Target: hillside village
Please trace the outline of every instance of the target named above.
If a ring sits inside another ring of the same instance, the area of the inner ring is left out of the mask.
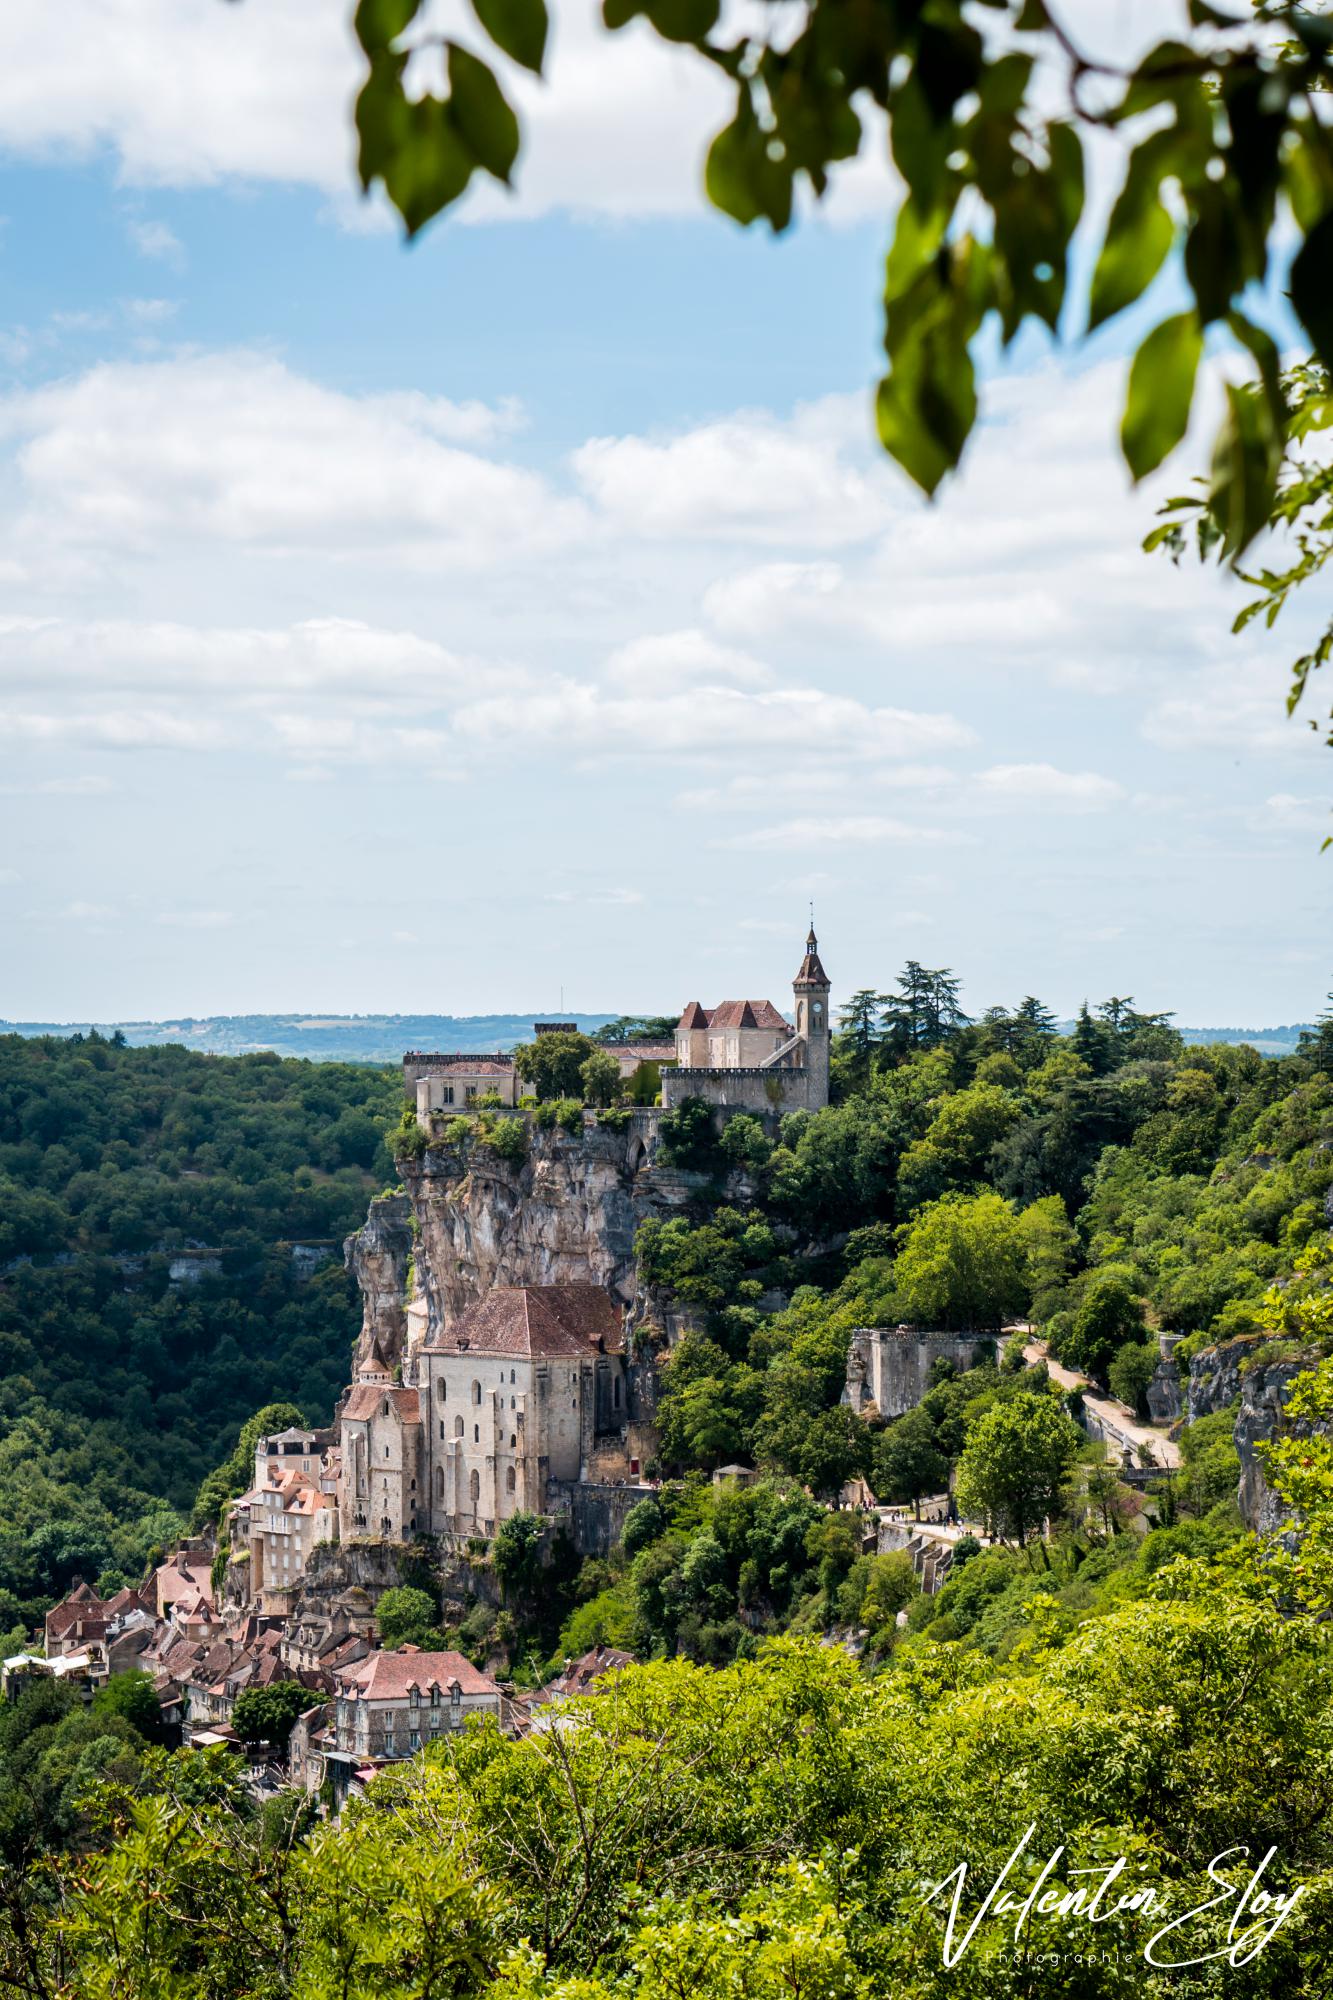
[[[662,1148],[663,1119],[683,1103],[699,1104],[717,1131],[738,1114],[774,1123],[794,1106],[816,1112],[830,1101],[830,987],[812,927],[794,980],[791,1021],[764,999],[686,1005],[670,1042],[630,1043],[615,1051],[624,1085],[650,1067],[660,1102],[581,1110],[574,1124],[542,1124],[511,1057],[413,1053],[404,1058],[405,1124],[421,1136],[402,1156],[403,1190],[379,1197],[344,1254],[361,1287],[363,1319],[351,1373],[329,1427],[287,1427],[255,1440],[251,1485],[227,1504],[217,1530],[180,1544],[142,1581],[103,1600],[83,1581],[47,1614],[44,1657],[18,1656],[4,1663],[9,1692],[42,1673],[73,1681],[88,1693],[132,1668],[150,1675],[167,1727],[196,1748],[240,1743],[232,1716],[242,1694],[285,1686],[299,1690],[255,1770],[285,1765],[288,1781],[336,1804],[374,1773],[480,1713],[518,1734],[542,1726],[550,1705],[627,1662],[629,1654],[599,1644],[540,1687],[518,1689],[497,1660],[480,1666],[455,1649],[382,1648],[375,1608],[382,1594],[427,1564],[438,1586],[466,1602],[499,1529],[518,1515],[535,1517],[583,1558],[607,1555],[635,1507],[657,1494],[659,1367],[683,1324],[645,1282],[635,1243],[644,1221],[684,1214],[700,1183]],[[853,1329],[842,1404],[859,1417],[891,1421],[919,1405],[934,1383],[994,1355],[994,1337],[893,1325]],[[912,1511],[878,1506],[858,1481],[829,1502],[850,1512],[863,1550],[906,1552],[926,1593],[944,1584],[959,1537],[985,1542],[985,1524],[960,1522],[949,1491]],[[1148,1490],[1180,1465],[1167,1425],[1181,1410],[1167,1393],[1156,1428],[1052,1363],[1055,1378],[1082,1392],[1082,1422],[1130,1484]],[[522,1129],[523,1153],[470,1148],[468,1116]],[[732,1464],[713,1480],[743,1486],[755,1473]],[[1175,1380],[1166,1336],[1158,1373]],[[560,1035],[568,1024],[536,1023],[535,1035]],[[1034,1341],[1027,1360],[1046,1366],[1045,1346]]]

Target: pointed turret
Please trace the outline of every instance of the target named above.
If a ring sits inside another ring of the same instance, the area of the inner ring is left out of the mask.
[[[796,1029],[804,1042],[804,1061],[809,1081],[808,1107],[812,1110],[824,1109],[829,1100],[830,1025],[828,1001],[830,982],[820,959],[812,915],[804,956],[793,983]]]

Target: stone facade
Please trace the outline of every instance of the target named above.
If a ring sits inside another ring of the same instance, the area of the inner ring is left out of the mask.
[[[794,1027],[766,1000],[727,1001],[709,1010],[693,1001],[683,1011],[675,1035],[677,1066],[662,1076],[662,1102],[667,1109],[693,1097],[721,1107],[776,1114],[798,1109],[818,1110],[828,1105],[830,1045],[829,982],[819,957],[813,925],[807,937],[805,955],[793,983]]]
[[[395,1385],[377,1348],[359,1366],[357,1384],[342,1411],[340,1522],[343,1539],[405,1540],[426,1533],[451,1542],[490,1534],[514,1512],[561,1512],[560,1489],[618,1474],[621,1482],[637,1480],[635,1383],[625,1364],[623,1314],[603,1289],[585,1282],[545,1287],[497,1287],[456,1320],[440,1326],[408,1365],[413,1381]]]
[[[891,1329],[854,1328],[851,1336],[842,1402],[860,1415],[876,1414],[888,1421],[903,1415],[920,1403],[930,1386],[931,1369],[937,1359],[946,1359],[961,1374],[994,1349],[994,1337],[981,1334],[957,1334],[901,1326]]]
[[[257,1439],[254,1487],[234,1505],[232,1543],[243,1542],[249,1551],[246,1599],[264,1614],[285,1614],[315,1544],[334,1540],[337,1530],[337,1501],[326,1455],[335,1438],[332,1430],[291,1430]]]

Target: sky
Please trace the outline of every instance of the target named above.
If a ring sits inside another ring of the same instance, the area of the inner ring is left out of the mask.
[[[473,1013],[530,1006],[668,1012],[692,998],[788,997],[812,904],[835,995],[889,984],[907,957],[958,970],[970,1011],[1037,993],[1063,1014],[1113,992],[1202,1026],[1311,1019],[1333,980],[1328,751],[1285,707],[1288,662],[1318,628],[1319,606],[1297,602],[1274,631],[1229,632],[1243,591],[1214,572],[1141,554],[1157,506],[1204,463],[1215,381],[1194,433],[1160,477],[1132,490],[1114,445],[1127,350],[1145,321],[1060,347],[1030,338],[986,357],[983,423],[958,478],[928,506],[874,445],[881,257],[896,197],[876,134],[826,206],[775,243],[704,208],[699,163],[725,108],[711,80],[640,26],[612,39],[560,0],[549,83],[513,78],[528,130],[515,193],[490,188],[413,246],[354,185],[350,113],[357,59],[339,0],[71,0],[0,16],[0,1017],[107,1020],[254,1011]],[[1159,9],[1089,0],[1088,19],[1121,46]],[[1116,184],[1110,158],[1095,162],[1095,207]]]

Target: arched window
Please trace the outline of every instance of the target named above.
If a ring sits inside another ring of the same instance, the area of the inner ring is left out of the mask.
[[[510,1448],[516,1448],[517,1439],[516,1438],[516,1434],[511,1434],[510,1439]]]
[[[510,1402],[511,1411],[516,1408],[516,1398],[511,1395]]]
[[[465,1430],[464,1421],[461,1415],[455,1418],[454,1429],[454,1436],[459,1439],[463,1438]]]
[[[480,1473],[474,1469],[470,1475],[470,1499],[474,1507],[478,1503],[480,1496]]]
[[[389,1414],[389,1410],[390,1406],[387,1398],[385,1398],[382,1405],[382,1414],[387,1417]]]
[[[437,1400],[442,1403],[447,1400],[447,1384],[444,1378],[442,1377],[437,1380]]]
[[[511,1385],[515,1383],[516,1378],[514,1369],[511,1368],[510,1372],[509,1379]]]
[[[478,1380],[474,1380],[472,1384],[472,1400],[474,1405],[480,1406],[482,1399],[482,1386]]]
[[[479,1443],[480,1434],[478,1425],[474,1425],[474,1443]]]
[[[442,1501],[444,1493],[444,1477],[443,1468],[437,1465],[434,1472],[434,1485],[436,1501]]]
[[[506,1491],[511,1494],[515,1492],[516,1488],[516,1472],[513,1466],[508,1468],[506,1476]]]

